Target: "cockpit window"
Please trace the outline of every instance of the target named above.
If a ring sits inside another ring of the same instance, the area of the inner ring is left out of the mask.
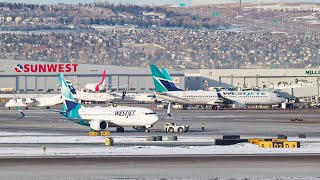
[[[154,112],[148,112],[146,113],[144,114],[146,115],[157,114]]]
[[[276,97],[281,98],[281,96],[280,95],[276,95]]]

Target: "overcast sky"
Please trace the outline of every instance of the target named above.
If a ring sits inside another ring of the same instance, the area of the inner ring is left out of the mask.
[[[205,4],[226,3],[230,3],[239,2],[239,0],[108,0],[108,2],[111,2],[116,4],[120,3],[127,4],[127,3],[139,5],[153,5],[172,4],[178,4],[183,3],[187,5],[201,5]],[[8,2],[21,2],[25,3],[42,4],[55,4],[59,3],[72,4],[85,3],[102,2],[106,2],[103,0],[3,0],[1,1]],[[320,3],[320,0],[261,0],[261,4],[263,2],[315,2]],[[243,3],[250,2],[258,2],[258,0],[242,0]]]

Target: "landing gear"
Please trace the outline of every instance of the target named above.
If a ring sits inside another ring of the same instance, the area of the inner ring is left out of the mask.
[[[183,109],[186,110],[188,110],[188,105],[183,105]]]
[[[116,132],[124,132],[124,128],[122,127],[117,127],[116,130]]]

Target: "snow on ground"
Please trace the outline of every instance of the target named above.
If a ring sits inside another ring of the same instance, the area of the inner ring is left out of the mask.
[[[172,147],[150,146],[133,146],[127,147],[123,146],[103,147],[90,147],[56,148],[47,148],[45,154],[43,152],[40,146],[38,147],[21,147],[17,148],[7,147],[0,147],[0,156],[82,156],[88,155],[91,156],[128,156],[151,155],[227,155],[236,155],[243,154],[241,155],[258,154],[290,154],[313,153],[320,153],[320,144],[308,146],[304,146],[298,149],[261,149],[256,145],[245,143],[240,144],[229,146],[188,146]]]
[[[16,132],[0,131],[0,136],[15,136],[19,135],[17,136],[32,135],[36,136],[41,135],[65,135],[60,133],[59,134],[57,133],[50,133],[52,132],[48,133],[32,132],[24,132],[22,131]]]
[[[204,155],[208,154],[212,155],[233,154],[284,154],[315,153],[320,153],[320,138],[310,138],[306,139],[292,138],[288,137],[288,141],[301,141],[301,148],[295,149],[267,149],[259,148],[259,146],[247,143],[227,146],[214,146],[214,137],[208,136],[200,136],[196,137],[192,136],[178,136],[177,144],[186,142],[191,143],[208,143],[208,146],[180,146],[178,145],[173,147],[161,146],[161,144],[170,143],[174,143],[174,141],[166,141],[167,137],[163,137],[163,142],[153,142],[158,146],[122,146],[121,143],[129,143],[133,144],[138,143],[147,143],[145,136],[112,136],[117,145],[112,147],[104,146],[105,137],[101,136],[77,136],[55,135],[26,133],[22,132],[21,136],[13,133],[15,135],[8,135],[11,133],[4,133],[0,134],[0,144],[3,144],[0,148],[0,156],[43,156],[42,144],[48,144],[52,143],[65,144],[64,146],[48,147],[45,154],[47,156],[71,156],[84,155],[97,156],[102,155],[107,156],[118,155],[116,156],[127,155],[188,155],[192,154],[197,155]],[[17,145],[17,147],[10,147],[11,143],[20,144],[39,144],[32,147],[26,147]],[[79,146],[68,147],[69,143],[74,144],[79,144]],[[97,144],[97,143],[103,146],[90,146],[90,144]],[[4,143],[9,145],[9,147],[5,147]],[[246,139],[251,137],[242,137]],[[84,146],[80,144],[89,144]],[[268,139],[272,137],[264,137]]]
[[[47,134],[36,134],[20,132],[23,134],[18,134],[14,133],[11,135],[7,134],[3,137],[0,133],[0,144],[6,144],[17,143],[26,144],[33,143],[31,144],[42,143],[61,143],[59,144],[66,143],[88,143],[88,144],[92,143],[96,144],[97,143],[105,143],[105,136],[71,136],[63,135],[55,134],[57,135]],[[188,136],[184,135],[174,134],[178,136],[178,142],[184,142],[193,143],[191,142],[200,143],[214,143],[216,138],[222,138],[217,136],[216,137],[208,136]],[[119,143],[141,143],[146,142],[146,136],[110,136],[114,138],[114,142]],[[288,137],[288,141],[312,142],[320,142],[320,138],[309,138],[305,139],[290,137]],[[163,136],[163,143],[168,142],[166,136]],[[276,138],[274,137],[254,137],[257,138]],[[252,137],[247,137],[243,136],[242,138],[254,138]]]
[[[19,143],[23,144],[27,144],[32,143],[32,144],[39,143],[61,143],[59,144],[66,143],[89,143],[87,144],[94,143],[104,143],[106,137],[102,136],[5,136],[1,137],[0,135],[0,143],[3,144]],[[146,142],[146,137],[142,136],[136,137],[138,136],[112,136],[114,140],[114,142],[119,143],[137,143]],[[178,137],[178,142],[210,142],[214,143],[214,138],[212,137]],[[163,137],[163,142],[164,142],[168,139],[165,137]]]

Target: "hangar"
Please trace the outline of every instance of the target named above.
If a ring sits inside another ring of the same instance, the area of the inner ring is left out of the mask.
[[[149,68],[116,66],[106,65],[82,64],[74,63],[59,63],[45,62],[1,59],[0,62],[0,88],[12,88],[18,92],[55,92],[59,91],[58,80],[57,76],[59,73],[63,73],[67,79],[71,81],[78,90],[83,87],[88,83],[100,82],[103,70],[106,70],[107,74],[106,83],[111,89],[120,90],[127,89],[128,92],[147,92],[154,89],[151,73]],[[179,71],[168,70],[179,87],[184,87],[184,72]]]

